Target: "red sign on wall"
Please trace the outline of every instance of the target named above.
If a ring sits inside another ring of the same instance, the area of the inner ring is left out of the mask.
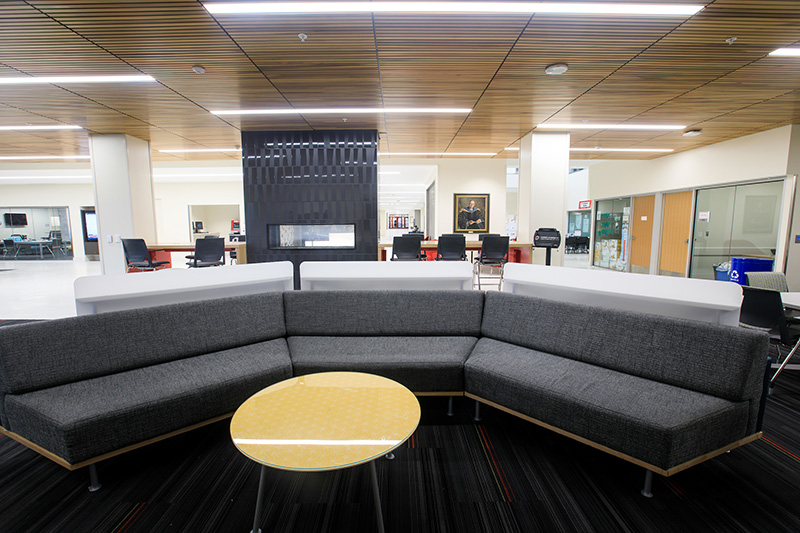
[[[578,204],[578,209],[590,209],[592,201],[590,200],[585,200],[583,201],[579,201]]]

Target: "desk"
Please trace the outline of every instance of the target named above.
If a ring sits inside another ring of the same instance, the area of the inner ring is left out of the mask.
[[[150,252],[151,260],[156,261],[168,261],[171,263],[164,268],[172,268],[171,259],[171,252],[180,252],[193,253],[195,248],[194,244],[185,243],[187,244],[147,244],[147,247]],[[247,263],[246,248],[246,242],[230,242],[226,241],[225,246],[225,252],[236,251],[236,256],[237,265],[242,265]]]
[[[294,285],[293,265],[289,261],[195,269],[166,269],[153,272],[78,277],[74,283],[76,310],[78,315],[94,314],[125,309],[144,308],[159,305],[264,292],[292,290]]]
[[[23,240],[21,241],[15,241],[15,251],[14,258],[23,250],[27,248],[27,249],[32,251],[34,248],[38,248],[40,260],[44,258],[43,253],[45,247],[54,257],[55,255],[50,246],[52,241],[46,240]]]
[[[509,241],[509,262],[522,263],[532,263],[532,245],[529,243],[524,243],[513,241]],[[421,247],[422,251],[429,261],[435,261],[438,241],[421,241]],[[392,247],[392,243],[382,243],[378,245],[379,251],[379,255],[378,259],[381,261],[387,261],[387,249]],[[466,252],[480,252],[482,241],[466,241]]]
[[[800,310],[800,292],[780,292],[781,296],[782,302],[785,308],[796,310]]]
[[[356,262],[334,261],[305,261],[300,264],[300,281],[302,290],[383,290],[396,289],[419,290],[468,290],[472,288],[473,273],[472,264],[466,261],[424,261],[392,262],[370,261]]]
[[[334,470],[369,463],[379,531],[383,532],[383,521],[374,460],[387,454],[404,443],[417,428],[420,417],[420,406],[414,394],[402,385],[392,380],[370,374],[351,372],[326,372],[291,378],[266,388],[246,400],[233,415],[230,428],[233,443],[241,453],[262,465],[252,532],[260,531],[258,524],[266,481],[267,467],[298,472]]]
[[[550,266],[510,264],[505,265],[503,291],[530,295],[549,299],[679,318],[737,326],[743,296],[741,286],[735,283],[683,278]]]

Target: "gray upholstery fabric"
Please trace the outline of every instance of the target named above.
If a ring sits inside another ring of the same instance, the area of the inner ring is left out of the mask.
[[[141,368],[107,376],[67,384],[24,394],[6,396],[6,406],[11,430],[40,445],[73,464],[154,437],[221,415],[232,412],[252,394],[271,384],[291,376],[291,364],[285,339],[281,338],[246,346]]]
[[[768,348],[768,336],[759,332],[739,328],[555,301],[505,293],[489,292],[486,296],[482,336],[585,362],[637,376],[721,397],[731,401],[751,400],[760,396]]]
[[[295,375],[299,375],[327,371],[356,371],[372,373],[395,380],[415,392],[448,392],[464,390],[463,373],[464,362],[477,341],[476,337],[360,337],[290,336],[288,343]]]
[[[476,291],[287,291],[284,295],[287,335],[368,336],[405,335],[434,336],[461,335],[478,336],[480,332],[483,303],[483,293]]]
[[[749,408],[748,401],[735,402],[577,361],[489,339],[484,338],[479,341],[465,365],[465,385],[468,392],[664,469],[667,469],[744,437]]]
[[[62,319],[4,328],[0,328],[0,391],[7,393],[21,393],[95,377],[285,336],[282,293],[277,292],[176,304]]]

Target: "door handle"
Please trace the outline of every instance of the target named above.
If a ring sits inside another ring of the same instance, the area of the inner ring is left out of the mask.
[[[684,240],[683,242],[687,244],[689,243],[689,239]]]

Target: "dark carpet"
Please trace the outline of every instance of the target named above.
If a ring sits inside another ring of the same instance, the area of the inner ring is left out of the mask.
[[[481,423],[471,421],[473,402],[462,397],[456,400],[456,416],[447,418],[445,398],[421,398],[422,418],[419,429],[393,459],[376,461],[387,532],[681,532],[798,532],[800,523],[800,372],[790,371],[781,377],[768,403],[764,428],[765,438],[673,476],[654,479],[652,500],[639,495],[645,472],[638,467],[483,405]],[[100,463],[99,472],[103,489],[89,494],[87,470],[69,472],[4,436],[0,436],[0,532],[161,532],[248,532],[253,520],[259,467],[235,450],[228,433],[227,420]],[[332,472],[302,474],[270,470],[261,523],[263,532],[375,532],[375,516],[367,466]]]

